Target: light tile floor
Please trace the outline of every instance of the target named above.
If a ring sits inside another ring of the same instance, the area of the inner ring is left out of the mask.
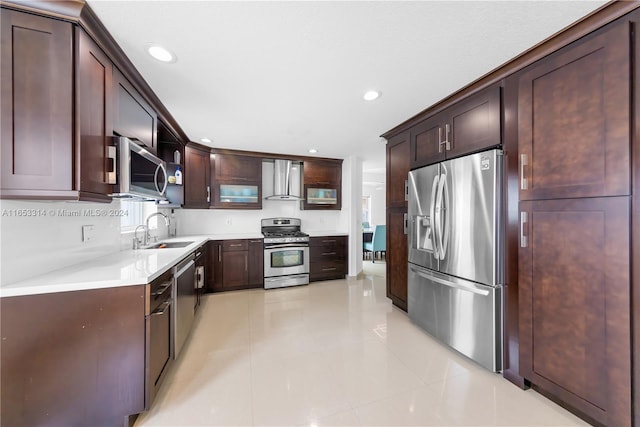
[[[190,337],[168,376],[150,411],[139,416],[136,426],[419,426],[579,426],[587,424],[532,390],[524,391],[438,343],[412,323],[404,312],[395,308],[385,296],[384,269],[377,265],[368,267],[371,274],[360,280],[340,280],[314,283],[308,286],[266,291],[256,290],[205,295]]]

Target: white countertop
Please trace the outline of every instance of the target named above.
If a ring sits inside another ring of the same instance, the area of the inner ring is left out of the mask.
[[[262,235],[258,233],[248,233],[244,234],[217,234],[184,236],[161,240],[165,242],[178,241],[193,241],[190,245],[180,248],[144,249],[121,251],[67,267],[25,280],[0,286],[0,297],[5,297],[51,293],[105,288],[147,284],[165,272],[204,243],[211,240],[248,239],[263,239]],[[349,235],[345,232],[331,231],[315,231],[307,233],[312,237],[326,236]]]
[[[348,236],[348,232],[344,232],[332,230],[326,230],[324,231],[305,231],[311,237],[336,236]]]
[[[0,297],[6,297],[72,291],[146,284],[159,276],[208,240],[247,239],[262,239],[262,234],[225,234],[186,236],[165,239],[161,241],[193,241],[193,243],[182,248],[144,249],[122,251],[67,267],[25,280],[0,286]]]

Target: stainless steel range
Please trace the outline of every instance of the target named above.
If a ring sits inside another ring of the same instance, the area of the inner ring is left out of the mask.
[[[300,231],[301,221],[297,218],[270,218],[261,220],[261,230],[264,237],[264,288],[268,289],[292,286],[305,285],[309,283],[309,235]]]

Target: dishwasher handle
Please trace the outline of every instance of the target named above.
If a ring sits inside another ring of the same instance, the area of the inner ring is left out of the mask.
[[[180,276],[187,270],[193,266],[195,265],[194,259],[194,255],[192,254],[177,265],[174,267],[173,271],[174,279],[175,279]]]

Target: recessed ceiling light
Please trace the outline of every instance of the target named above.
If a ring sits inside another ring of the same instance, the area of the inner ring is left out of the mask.
[[[205,138],[201,138],[200,141],[204,143],[210,143],[213,141],[209,138],[203,137]]]
[[[147,48],[148,53],[154,58],[162,62],[168,62],[166,63],[176,62],[177,58],[172,52],[165,48],[159,45],[155,44],[150,44]]]
[[[318,152],[318,150],[313,148],[311,149],[309,149],[308,152],[314,154]]]
[[[369,91],[368,91],[364,94],[363,99],[367,101],[371,101],[376,99],[379,98],[380,94],[380,92],[379,91],[371,90]]]

